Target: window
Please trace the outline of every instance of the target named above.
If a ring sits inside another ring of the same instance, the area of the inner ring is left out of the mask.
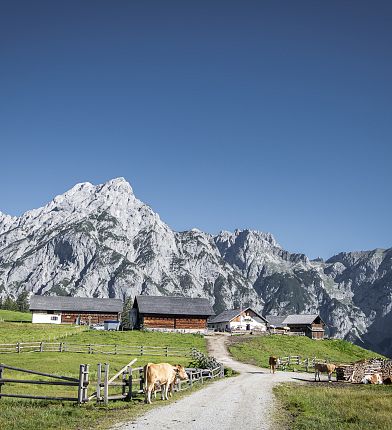
[[[58,320],[58,316],[51,316],[51,320],[53,321],[57,321]]]

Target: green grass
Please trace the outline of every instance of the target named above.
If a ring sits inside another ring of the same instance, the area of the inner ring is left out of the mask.
[[[196,334],[167,333],[140,331],[126,331],[110,332],[90,330],[72,336],[72,343],[93,344],[112,344],[125,345],[166,346],[180,348],[191,348],[193,347],[201,351],[206,351],[206,343],[203,336]]]
[[[32,318],[32,316],[30,312],[23,312],[4,310],[0,309],[0,322],[6,321],[11,322],[31,322]]]
[[[143,399],[140,397],[130,402],[111,402],[108,407],[98,406],[91,403],[81,406],[76,406],[69,402],[34,401],[6,398],[0,399],[0,429],[5,430],[78,429],[104,429],[118,421],[131,420],[152,407],[143,403]],[[0,324],[0,343],[13,343],[21,341],[62,339],[66,343],[168,346],[186,348],[194,347],[206,352],[206,342],[202,336],[186,334],[131,331],[123,332],[79,331],[85,329],[72,326],[48,325],[4,322]],[[44,352],[28,352],[22,353],[0,354],[0,362],[17,367],[68,376],[78,377],[80,364],[90,364],[90,380],[89,395],[95,391],[97,363],[110,363],[110,376],[114,374],[133,359],[138,358],[133,367],[139,367],[149,362],[166,362],[188,366],[192,358],[183,356],[177,357],[141,356],[95,354]],[[2,387],[2,393],[13,393],[22,392],[35,395],[76,396],[77,387],[8,384]],[[7,378],[48,380],[48,378],[24,374],[5,369],[3,377]],[[173,398],[177,399],[190,391],[184,393],[176,393]],[[116,393],[119,388],[111,388],[111,394]],[[159,401],[155,404],[163,404]]]
[[[237,360],[264,367],[268,367],[268,359],[272,355],[280,357],[291,355],[298,355],[305,358],[309,358],[316,357],[320,359],[328,359],[333,362],[338,363],[350,363],[361,359],[374,357],[379,355],[371,351],[364,349],[349,342],[340,339],[318,340],[313,340],[304,336],[292,336],[272,335],[270,336],[257,336],[250,338],[232,338],[229,348],[230,352]]]
[[[280,424],[276,426],[293,430],[390,430],[392,426],[392,386],[377,386],[338,384],[333,383],[322,387],[320,383],[316,386],[292,384],[282,384],[274,388],[274,392],[280,402],[281,408],[275,415]]]
[[[52,341],[80,333],[82,331],[87,329],[83,326],[63,325],[33,324],[26,323],[0,322],[0,344],[22,342],[45,341]]]

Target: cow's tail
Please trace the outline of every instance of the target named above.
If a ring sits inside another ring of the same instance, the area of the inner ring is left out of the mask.
[[[147,393],[147,377],[148,369],[151,363],[147,363],[144,367],[143,370],[144,386],[144,393]]]

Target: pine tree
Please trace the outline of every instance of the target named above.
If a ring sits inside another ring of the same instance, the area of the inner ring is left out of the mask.
[[[17,310],[17,305],[15,301],[9,296],[8,295],[3,304],[3,309],[7,310],[11,310],[13,311]]]
[[[17,298],[16,303],[18,310],[22,312],[28,312],[29,310],[29,304],[28,299],[29,295],[27,291],[23,291]]]
[[[132,307],[133,301],[132,302],[132,297],[128,296],[130,297],[125,296],[124,298],[124,302],[123,311],[121,315],[122,327],[124,329],[129,329],[130,327],[129,313]]]

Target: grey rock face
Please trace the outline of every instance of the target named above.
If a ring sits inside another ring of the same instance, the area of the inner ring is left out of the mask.
[[[44,207],[27,212],[20,217],[12,217],[0,213],[0,296],[17,296],[23,289],[40,294],[122,298],[139,294],[171,294],[210,298],[216,313],[226,308],[249,305],[266,314],[307,313],[319,312],[330,328],[330,335],[345,338],[392,356],[392,249],[338,254],[325,262],[321,259],[309,260],[305,255],[289,253],[279,245],[271,234],[248,230],[239,230],[210,235],[196,229],[183,232],[174,232],[146,205],[135,197],[131,187],[122,177],[100,185],[95,186],[89,183],[78,184],[64,194],[56,197]]]

